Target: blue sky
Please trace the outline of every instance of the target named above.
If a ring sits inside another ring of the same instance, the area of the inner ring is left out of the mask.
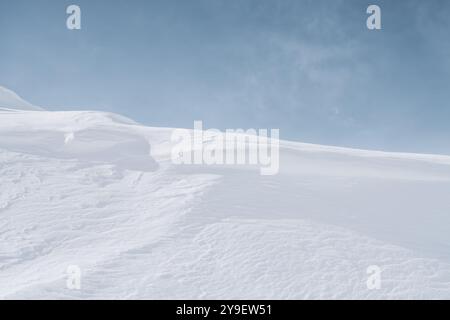
[[[194,120],[203,120],[205,127],[224,128],[280,128],[280,138],[315,143],[397,151],[428,152],[450,154],[450,4],[445,0],[404,0],[392,1],[336,0],[195,0],[186,1],[90,0],[86,1],[40,0],[0,0],[0,84],[13,90],[32,103],[54,110],[85,109],[105,110],[120,113],[151,126],[192,127]],[[66,7],[71,4],[80,5],[82,12],[82,30],[72,32],[66,28]],[[382,12],[382,31],[369,31],[366,27],[366,8],[371,4],[380,5]]]

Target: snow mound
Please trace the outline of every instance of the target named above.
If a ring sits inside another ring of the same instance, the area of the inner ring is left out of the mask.
[[[361,299],[450,298],[450,204],[448,194],[450,187],[450,156],[389,153],[348,149],[280,141],[280,173],[273,176],[262,176],[253,167],[241,166],[174,165],[170,160],[172,129],[145,127],[118,115],[96,112],[0,111],[0,298],[142,298],[221,299],[346,298]],[[67,286],[68,266],[76,266],[82,271],[81,286],[77,291]],[[380,286],[377,290],[367,286],[370,266],[377,266],[381,271]]]
[[[28,102],[23,99],[14,92],[4,87],[0,86],[0,109],[19,110],[32,110],[37,111],[42,110],[40,107],[34,106]]]
[[[143,136],[126,129],[126,126],[134,126],[135,123],[122,116],[98,112],[49,112],[43,111],[37,114],[30,112],[20,113],[19,115],[0,110],[0,146],[11,151],[42,156],[51,158],[68,159],[76,159],[80,161],[120,164],[128,169],[153,170],[157,167],[150,155],[150,145],[148,140]],[[11,118],[21,119],[19,121],[11,121]]]

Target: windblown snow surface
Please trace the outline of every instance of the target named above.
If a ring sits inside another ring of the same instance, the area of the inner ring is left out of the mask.
[[[118,115],[98,112],[68,112],[20,111],[12,105],[0,112],[0,298],[97,299],[165,298],[174,299],[324,299],[397,299],[416,298],[421,299],[450,298],[450,156],[390,153],[347,149],[280,141],[280,173],[273,176],[261,176],[257,168],[246,166],[204,166],[174,165],[170,159],[172,129],[146,127]],[[82,272],[80,291],[67,288],[67,268],[72,265],[79,266]],[[369,289],[367,268],[374,265],[382,270],[380,289]]]

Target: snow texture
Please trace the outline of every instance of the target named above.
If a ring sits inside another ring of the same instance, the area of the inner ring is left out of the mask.
[[[283,299],[287,298],[312,299],[363,299],[450,298],[450,160],[449,156],[392,153],[348,149],[280,141],[280,173],[273,176],[261,176],[254,166],[173,165],[170,159],[172,129],[146,127],[118,115],[99,112],[56,112],[40,111],[8,90],[0,88],[0,276],[0,298],[97,299],[165,298],[172,299]],[[82,270],[80,291],[67,288],[67,267],[77,265]],[[381,268],[380,289],[369,289],[367,268],[373,264]]]

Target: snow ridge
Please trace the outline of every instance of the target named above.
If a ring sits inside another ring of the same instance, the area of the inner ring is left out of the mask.
[[[4,87],[0,86],[0,109],[13,110],[32,110],[37,111],[42,110],[40,107],[34,106],[30,103],[21,98],[21,97],[14,92]]]

